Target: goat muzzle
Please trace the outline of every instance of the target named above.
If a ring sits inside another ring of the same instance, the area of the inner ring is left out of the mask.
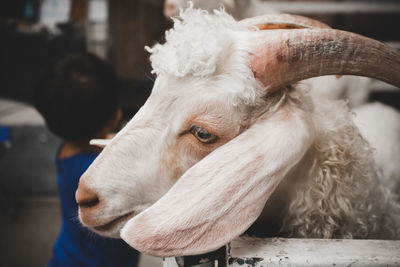
[[[76,192],[76,200],[80,209],[94,209],[99,206],[100,202],[97,192],[89,188],[85,182],[85,181],[81,180],[79,184],[78,188]]]

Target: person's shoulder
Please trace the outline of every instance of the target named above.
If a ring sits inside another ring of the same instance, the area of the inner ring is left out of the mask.
[[[72,148],[67,145],[63,144],[60,148],[56,156],[55,161],[56,167],[57,165],[58,174],[64,177],[79,177],[83,174],[96,158],[99,154],[90,151]]]
[[[81,150],[67,142],[68,143],[63,143],[60,148],[57,155],[57,160],[63,160],[74,156],[82,152],[81,151]]]
[[[98,155],[100,153],[91,149],[85,149],[84,147],[72,145],[69,143],[65,143],[61,145],[61,146],[56,156],[55,162],[57,167],[58,171],[67,175],[75,175],[83,173],[95,159]]]
[[[101,151],[102,150],[97,147],[95,147],[85,143],[85,144],[78,143],[72,142],[64,142],[61,146],[57,154],[57,160],[63,160],[76,157],[92,157],[98,155]]]

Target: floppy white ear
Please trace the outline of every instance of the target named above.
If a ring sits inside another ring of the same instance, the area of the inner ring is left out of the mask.
[[[300,113],[287,110],[281,110],[269,118],[266,114],[247,130],[226,144],[215,150],[187,171],[165,195],[151,207],[133,218],[125,225],[121,232],[121,237],[131,246],[144,253],[162,257],[200,254],[219,248],[244,232],[259,216],[267,200],[281,181],[292,167],[299,162],[311,144],[313,137],[313,131],[308,122]]]
[[[89,144],[92,145],[97,146],[103,148],[108,145],[111,141],[111,139],[93,139],[89,141]]]

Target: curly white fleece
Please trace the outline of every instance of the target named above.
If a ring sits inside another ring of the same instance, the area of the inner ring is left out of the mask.
[[[257,94],[260,84],[255,80],[252,72],[247,64],[250,47],[243,36],[249,33],[248,28],[239,24],[229,15],[222,10],[214,10],[214,14],[210,14],[206,11],[190,7],[181,12],[179,18],[174,18],[174,27],[166,32],[165,40],[167,41],[163,44],[157,44],[152,47],[146,47],[146,50],[151,53],[150,59],[153,70],[151,71],[158,76],[166,75],[170,77],[183,78],[187,77],[194,78],[198,78],[198,84],[203,84],[208,81],[215,87],[226,92],[230,90],[231,101],[233,105],[242,104],[254,104],[257,100]]]
[[[165,33],[166,44],[157,44],[151,48],[145,47],[152,54],[150,58],[154,72],[158,75],[165,73],[179,77],[183,77],[189,75],[200,76],[202,77],[211,75],[215,73],[218,63],[221,62],[221,58],[224,54],[223,50],[230,46],[232,42],[232,38],[227,30],[238,28],[237,24],[232,17],[221,11],[217,17],[210,15],[207,11],[190,8],[181,12],[180,18],[174,18],[174,27]],[[204,28],[210,28],[206,32]]]
[[[306,179],[302,189],[297,188],[296,192],[291,198],[288,209],[284,217],[282,232],[286,235],[294,237],[323,238],[370,238],[393,239],[400,238],[400,206],[394,194],[385,184],[377,171],[373,156],[374,151],[363,137],[354,122],[354,115],[349,109],[344,101],[334,101],[319,99],[313,103],[312,115],[316,127],[317,133],[314,143],[309,152],[311,156]],[[288,99],[289,104],[294,104],[298,106],[298,96],[305,93],[297,89]]]

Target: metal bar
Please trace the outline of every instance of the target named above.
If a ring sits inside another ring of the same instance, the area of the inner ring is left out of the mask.
[[[163,267],[182,267],[186,266],[195,267],[215,267],[214,262],[202,263],[194,265],[188,265],[181,262],[176,258],[172,257],[168,258],[164,258],[163,261]]]
[[[226,245],[217,250],[205,254],[189,256],[165,258],[163,260],[163,266],[166,267],[225,267],[226,257]]]
[[[360,266],[400,266],[400,241],[377,240],[323,239],[295,239],[273,238],[260,239],[260,238],[241,237],[232,241],[228,249],[227,261],[228,265],[233,267],[254,266],[337,266]]]
[[[380,14],[399,13],[400,11],[400,4],[398,3],[378,2],[380,1],[372,2],[320,2],[298,1],[294,2],[288,1],[269,1],[267,2],[260,2],[260,7],[263,6],[267,10],[277,10],[280,12],[288,13],[305,14],[354,14],[358,13],[375,14],[382,13]]]

